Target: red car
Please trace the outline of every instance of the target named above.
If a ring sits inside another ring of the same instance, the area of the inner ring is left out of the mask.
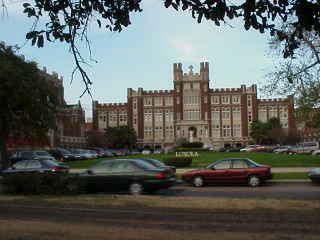
[[[259,186],[264,181],[272,178],[271,170],[269,166],[259,164],[249,159],[241,158],[225,159],[219,160],[214,163],[210,165],[206,168],[189,171],[183,174],[182,179],[186,182],[193,184],[193,186],[197,187],[201,187],[208,184],[217,184],[221,183],[225,184],[236,183],[245,183],[253,187]]]

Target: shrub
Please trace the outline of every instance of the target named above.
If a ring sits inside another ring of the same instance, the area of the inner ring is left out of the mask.
[[[178,168],[187,167],[191,166],[193,157],[167,157],[169,158],[164,158],[163,160],[165,164],[170,166],[174,166]]]
[[[179,152],[189,152],[187,151],[191,152],[189,151],[200,152],[207,152],[208,150],[209,149],[201,148],[197,148],[183,147],[179,147],[174,149],[176,150],[174,151]]]
[[[46,194],[54,194],[58,195],[79,193],[80,189],[80,180],[78,176],[69,174],[59,174],[37,173],[22,173],[16,174],[4,175],[1,181],[4,193],[13,194],[23,194],[27,195]]]
[[[183,143],[182,142],[181,147],[186,148],[201,148],[203,147],[203,143],[201,142],[186,142],[188,143]]]

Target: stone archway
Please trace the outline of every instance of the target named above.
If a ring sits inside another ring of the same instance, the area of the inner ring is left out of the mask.
[[[197,136],[197,128],[196,128],[192,126],[188,128],[188,132],[189,136],[188,134],[189,138],[189,142],[193,142],[194,140]]]

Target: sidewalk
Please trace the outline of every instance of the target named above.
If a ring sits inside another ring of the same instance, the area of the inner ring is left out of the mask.
[[[306,168],[298,167],[296,168],[271,168],[271,172],[276,173],[281,173],[298,172],[308,172],[310,168]],[[80,169],[74,168],[76,169],[71,168],[70,171],[72,173],[79,173],[84,171],[87,169]],[[178,174],[181,174],[188,171],[195,170],[193,169],[184,169],[178,168],[177,171]]]

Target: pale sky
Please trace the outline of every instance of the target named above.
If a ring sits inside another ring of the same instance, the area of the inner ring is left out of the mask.
[[[91,66],[86,69],[93,82],[91,88],[94,100],[104,103],[126,102],[128,88],[136,89],[140,86],[146,90],[169,90],[173,88],[173,63],[181,62],[186,73],[190,65],[194,65],[194,72],[199,72],[199,66],[201,61],[208,61],[210,69],[210,88],[238,88],[242,84],[250,85],[255,83],[259,86],[265,81],[264,75],[273,68],[275,63],[268,54],[268,47],[269,33],[261,34],[253,30],[245,31],[242,22],[228,22],[232,26],[227,25],[218,27],[211,23],[204,20],[200,25],[189,14],[166,9],[161,0],[144,0],[143,12],[132,16],[132,24],[120,33],[105,32],[94,25],[90,29],[90,36],[93,57],[98,63],[90,62]],[[8,1],[8,17],[3,15],[0,23],[2,32],[0,40],[9,45],[24,45],[19,53],[25,55],[27,59],[38,62],[40,70],[45,65],[49,72],[55,71],[64,78],[65,98],[68,104],[74,104],[80,100],[87,117],[91,117],[91,98],[87,95],[79,98],[85,87],[79,76],[70,84],[72,70],[75,66],[67,45],[59,42],[51,43],[46,42],[44,48],[40,49],[31,46],[31,42],[25,43],[25,36],[33,21],[22,14],[21,1]],[[82,55],[88,56],[85,50]],[[259,97],[264,95],[259,93]]]

